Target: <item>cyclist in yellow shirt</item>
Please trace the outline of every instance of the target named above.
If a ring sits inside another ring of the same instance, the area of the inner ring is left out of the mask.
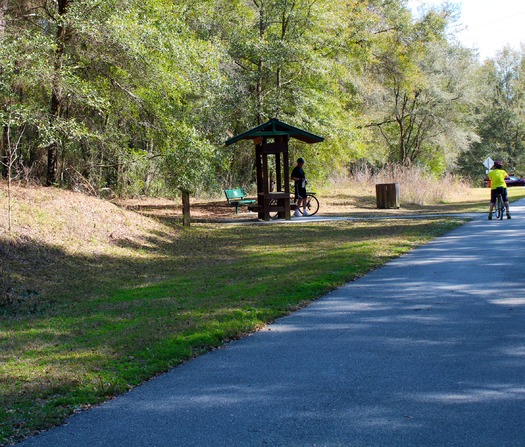
[[[509,210],[509,204],[507,192],[507,186],[504,179],[510,177],[504,169],[503,171],[502,162],[500,161],[495,161],[491,171],[488,176],[491,181],[491,195],[490,208],[488,218],[490,221],[492,218],[492,214],[496,199],[498,194],[501,194],[504,202],[507,214],[507,219],[510,219],[511,217]]]

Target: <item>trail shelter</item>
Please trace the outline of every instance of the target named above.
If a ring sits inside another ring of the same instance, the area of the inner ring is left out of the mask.
[[[278,212],[279,216],[289,220],[291,215],[289,210],[294,208],[296,204],[291,204],[290,183],[290,165],[288,144],[291,137],[309,144],[313,144],[324,141],[324,138],[285,123],[274,118],[261,125],[231,138],[225,142],[226,147],[241,140],[253,140],[255,145],[257,178],[257,204],[249,207],[251,211],[257,212],[259,219],[270,220],[270,212]],[[270,166],[275,168],[275,181],[270,174]]]

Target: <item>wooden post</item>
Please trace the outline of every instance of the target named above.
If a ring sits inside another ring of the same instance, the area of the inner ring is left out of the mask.
[[[399,195],[399,183],[390,183],[388,184],[376,184],[376,194],[377,208],[381,209],[394,208],[400,208]]]
[[[191,222],[190,211],[190,192],[186,190],[182,190],[182,198],[183,220],[183,226],[188,227],[189,227]]]
[[[284,192],[289,193],[290,193],[290,180],[291,182],[290,173],[289,147],[288,149],[289,138],[288,137],[284,139],[284,140],[283,162]]]
[[[282,179],[281,164],[281,154],[276,152],[275,156],[276,176],[276,191],[278,192],[282,191],[283,183]]]

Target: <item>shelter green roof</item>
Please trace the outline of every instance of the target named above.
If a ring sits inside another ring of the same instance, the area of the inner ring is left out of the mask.
[[[225,143],[226,147],[243,139],[255,139],[265,137],[288,136],[302,141],[309,144],[317,143],[324,141],[324,138],[285,123],[275,118],[273,118],[265,123],[243,133],[228,139]]]

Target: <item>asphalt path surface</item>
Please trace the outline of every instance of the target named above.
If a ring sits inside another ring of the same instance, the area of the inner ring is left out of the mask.
[[[21,446],[55,447],[274,446],[525,446],[525,266],[525,201],[514,203],[512,220],[489,221],[482,215],[458,229],[325,296],[304,309],[279,320],[259,332],[189,362],[109,402],[69,418],[67,424],[22,442]]]

